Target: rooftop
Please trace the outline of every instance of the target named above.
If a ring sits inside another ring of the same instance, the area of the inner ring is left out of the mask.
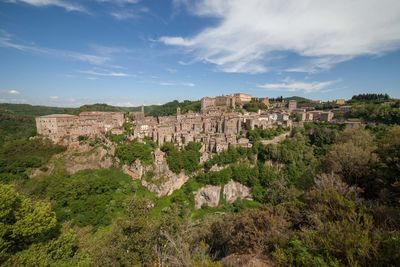
[[[49,115],[40,116],[38,117],[45,118],[56,118],[71,117],[76,117],[75,115],[65,114],[51,114]]]

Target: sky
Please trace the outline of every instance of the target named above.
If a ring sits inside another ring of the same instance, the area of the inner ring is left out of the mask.
[[[187,0],[0,0],[0,102],[71,107],[95,103],[104,103],[121,106],[134,106],[164,103],[173,100],[195,100],[205,96],[212,96],[244,92],[258,97],[299,96],[323,100],[342,98],[349,99],[353,95],[361,93],[387,93],[393,97],[400,98],[400,0],[390,0]]]

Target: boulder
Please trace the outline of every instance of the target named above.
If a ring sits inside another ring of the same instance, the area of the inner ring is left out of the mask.
[[[232,180],[224,186],[223,193],[225,199],[228,203],[232,203],[236,201],[238,199],[251,199],[251,189],[235,181]]]
[[[204,203],[210,207],[217,207],[219,203],[221,188],[221,186],[215,186],[210,185],[203,187],[198,190],[194,192],[195,204],[195,209],[200,209]]]

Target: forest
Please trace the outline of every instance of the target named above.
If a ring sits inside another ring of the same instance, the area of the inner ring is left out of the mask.
[[[268,266],[398,266],[400,259],[400,126],[393,118],[384,124],[368,124],[365,128],[347,129],[342,125],[327,123],[305,123],[304,128],[293,128],[289,137],[279,144],[262,145],[261,141],[281,134],[283,129],[269,130],[258,129],[247,133],[253,144],[251,148],[230,148],[200,164],[200,143],[192,142],[182,150],[168,142],[159,148],[165,153],[169,168],[176,173],[183,172],[191,176],[183,187],[168,196],[158,197],[115,167],[103,169],[84,170],[71,174],[64,169],[66,148],[36,137],[28,114],[9,109],[0,113],[8,120],[1,120],[2,139],[0,145],[0,264],[4,266],[238,266],[238,262],[251,258]],[[231,204],[222,199],[222,203],[214,208],[204,206],[199,210],[194,209],[194,191],[205,185],[226,185],[231,179],[250,187],[252,200],[237,200]],[[138,159],[145,165],[153,163],[152,153],[158,146],[153,142],[130,142],[123,136],[108,136],[116,147],[115,156],[120,162],[129,164]],[[32,169],[40,169],[45,174],[29,179]],[[48,170],[50,160],[56,162],[52,171]]]

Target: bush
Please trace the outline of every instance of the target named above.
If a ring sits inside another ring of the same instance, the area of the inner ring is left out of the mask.
[[[177,174],[184,170],[188,174],[189,174],[199,169],[200,153],[199,151],[202,145],[196,142],[189,142],[185,147],[185,148],[180,151],[173,143],[165,143],[160,149],[167,154],[167,162],[170,170]]]
[[[131,164],[137,159],[141,160],[142,164],[149,165],[153,163],[153,156],[152,154],[153,148],[150,144],[146,143],[142,143],[138,141],[134,141],[134,142],[126,144],[121,144],[117,146],[116,151],[116,156],[124,163],[129,165]]]

